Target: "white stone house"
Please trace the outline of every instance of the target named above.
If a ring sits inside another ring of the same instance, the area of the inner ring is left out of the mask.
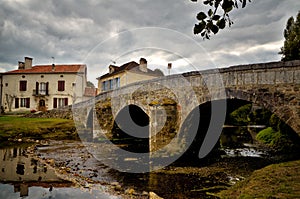
[[[103,75],[97,78],[98,82],[98,88],[99,92],[103,92],[115,89],[136,82],[148,80],[159,77],[164,76],[164,75],[161,71],[157,69],[153,71],[147,67],[147,61],[145,58],[141,58],[139,62],[139,64],[133,61],[124,64],[120,66],[116,66],[112,65],[109,66],[109,73]]]
[[[86,99],[85,93],[87,80],[87,68],[85,64],[59,65],[54,64],[48,65],[38,65],[32,66],[32,58],[25,57],[25,62],[19,62],[18,70],[9,71],[2,74],[2,106],[5,112],[16,111],[44,111],[56,108],[61,108]]]

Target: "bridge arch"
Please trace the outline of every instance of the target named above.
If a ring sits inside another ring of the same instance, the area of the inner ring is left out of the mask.
[[[150,119],[148,115],[138,106],[133,104],[128,105],[123,107],[118,113],[114,119],[111,134],[112,139],[111,140],[113,143],[118,145],[125,150],[132,152],[140,153],[144,153],[149,152],[149,127]]]

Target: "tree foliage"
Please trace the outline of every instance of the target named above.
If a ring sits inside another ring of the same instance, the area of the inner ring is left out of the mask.
[[[280,54],[282,54],[282,61],[299,60],[300,58],[300,12],[299,10],[296,20],[294,20],[294,17],[290,17],[287,22],[286,27],[284,31],[284,39],[285,37],[284,45],[279,53]]]
[[[237,9],[240,5],[243,9],[245,7],[248,1],[251,2],[251,0],[202,0],[204,5],[208,6],[211,8],[206,13],[202,11],[198,13],[196,17],[199,22],[198,24],[195,24],[194,29],[194,34],[200,34],[203,38],[204,39],[209,39],[211,35],[211,33],[217,34],[218,33],[220,29],[224,29],[227,25],[228,26],[230,27],[233,23],[233,22],[230,18],[229,14],[232,10]],[[190,1],[196,2],[199,0],[192,0]]]

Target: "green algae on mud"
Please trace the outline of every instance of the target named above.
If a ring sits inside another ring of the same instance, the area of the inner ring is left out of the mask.
[[[75,125],[73,120],[66,119],[52,118],[28,118],[20,116],[0,116],[0,142],[15,141],[19,139],[54,139],[58,140],[67,139],[79,139],[77,134]]]

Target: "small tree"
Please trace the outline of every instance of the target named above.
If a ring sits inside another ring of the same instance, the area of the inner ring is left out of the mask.
[[[300,60],[300,10],[295,21],[293,17],[290,17],[287,22],[286,27],[284,31],[284,39],[285,37],[284,45],[279,53],[280,54],[282,54],[282,61],[299,60]]]
[[[13,95],[6,94],[6,101],[8,105],[9,111],[10,113],[12,110],[12,106],[13,102],[16,97],[17,96]]]

